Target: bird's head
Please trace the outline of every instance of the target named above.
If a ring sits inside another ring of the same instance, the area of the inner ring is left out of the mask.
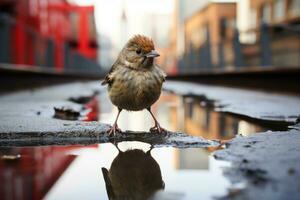
[[[154,65],[153,64],[154,58],[159,56],[159,55],[155,50],[154,45],[152,39],[149,38],[145,36],[139,35],[135,36],[129,40],[123,49],[121,54],[121,58],[124,62],[126,66],[137,69],[145,68],[149,68]]]

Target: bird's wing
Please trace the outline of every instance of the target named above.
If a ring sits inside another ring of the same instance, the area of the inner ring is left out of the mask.
[[[101,85],[107,85],[105,84],[111,85],[113,81],[113,78],[111,76],[112,72],[116,69],[118,64],[119,64],[117,60],[112,66],[110,70],[107,75],[106,75],[104,79],[101,83]]]
[[[155,66],[159,72],[159,73],[163,80],[163,82],[166,80],[167,74],[161,69],[162,68],[157,65],[155,65]]]

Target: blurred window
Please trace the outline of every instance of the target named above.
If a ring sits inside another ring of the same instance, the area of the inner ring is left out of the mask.
[[[239,120],[235,119],[234,118],[232,125],[232,136],[238,134]]]
[[[74,12],[71,12],[70,15],[71,31],[71,39],[75,41],[78,41],[79,29],[79,17],[78,13]]]
[[[204,125],[204,130],[205,128],[208,132],[210,126],[210,122],[211,112],[209,109],[210,108],[205,108],[205,112]]]
[[[207,38],[207,33],[208,31],[206,26],[201,26],[201,27],[194,31],[193,32],[191,35],[191,39],[193,44],[193,46],[198,48],[206,42]]]
[[[251,17],[250,24],[250,28],[255,28],[257,25],[257,13],[256,9],[251,8],[253,9],[250,10],[250,19]]]
[[[274,19],[276,20],[280,20],[284,19],[285,13],[285,1],[283,0],[275,0],[274,9]]]
[[[29,6],[28,4],[29,10],[29,14],[32,16],[37,16],[38,12],[38,6],[39,2],[35,0],[32,0],[28,2]]]
[[[193,111],[193,104],[194,103],[190,102],[188,104],[188,115],[190,119],[193,119],[194,112]]]
[[[219,133],[221,137],[222,138],[223,138],[227,135],[226,124],[226,119],[224,115],[225,114],[220,114],[219,117]]]
[[[224,17],[223,16],[220,20],[220,35],[223,40],[226,36],[226,20],[228,20]]]
[[[187,97],[184,99],[184,101],[185,109],[187,118],[192,119],[193,117],[193,100],[191,98]]]
[[[261,17],[262,22],[266,23],[270,23],[271,21],[271,8],[270,4],[264,4],[262,7],[262,19]]]
[[[300,0],[291,0],[289,4],[289,11],[291,16],[293,17],[300,16]]]

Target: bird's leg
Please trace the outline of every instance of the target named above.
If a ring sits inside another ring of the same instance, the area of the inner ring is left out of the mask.
[[[156,131],[160,133],[162,133],[166,132],[166,130],[160,126],[159,122],[158,122],[152,112],[150,107],[146,109],[150,112],[150,113],[153,119],[154,119],[155,125],[154,127],[150,128],[150,132],[154,132]]]
[[[111,142],[117,149],[119,153],[122,152],[119,148],[118,145],[118,143],[114,140],[115,141]]]
[[[120,113],[122,110],[121,108],[118,108],[118,113],[114,123],[112,127],[108,130],[108,134],[111,135],[111,134],[115,135],[117,131],[118,132],[122,132],[121,131],[118,127],[117,123]]]

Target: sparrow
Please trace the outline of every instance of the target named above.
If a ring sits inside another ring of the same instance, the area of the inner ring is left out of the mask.
[[[164,190],[165,186],[162,176],[159,164],[156,161],[151,155],[151,149],[147,152],[137,149],[133,149],[123,152],[118,149],[119,153],[112,163],[109,170],[103,167],[102,170],[102,174],[105,182],[107,194],[109,199],[117,200],[121,200],[128,199],[133,200],[148,199],[153,196],[156,192]]]
[[[150,129],[151,132],[156,131],[160,133],[166,131],[160,125],[151,110],[151,106],[157,101],[161,93],[162,85],[167,75],[154,63],[154,59],[160,55],[155,50],[153,40],[147,37],[140,35],[136,35],[128,41],[119,54],[117,59],[112,66],[109,72],[105,77],[101,84],[104,85],[108,85],[108,94],[111,101],[119,109],[114,123],[110,130],[108,131],[109,135],[122,131],[118,127],[117,122],[120,114],[123,109],[130,111],[139,111],[145,109],[149,111],[156,125]]]

